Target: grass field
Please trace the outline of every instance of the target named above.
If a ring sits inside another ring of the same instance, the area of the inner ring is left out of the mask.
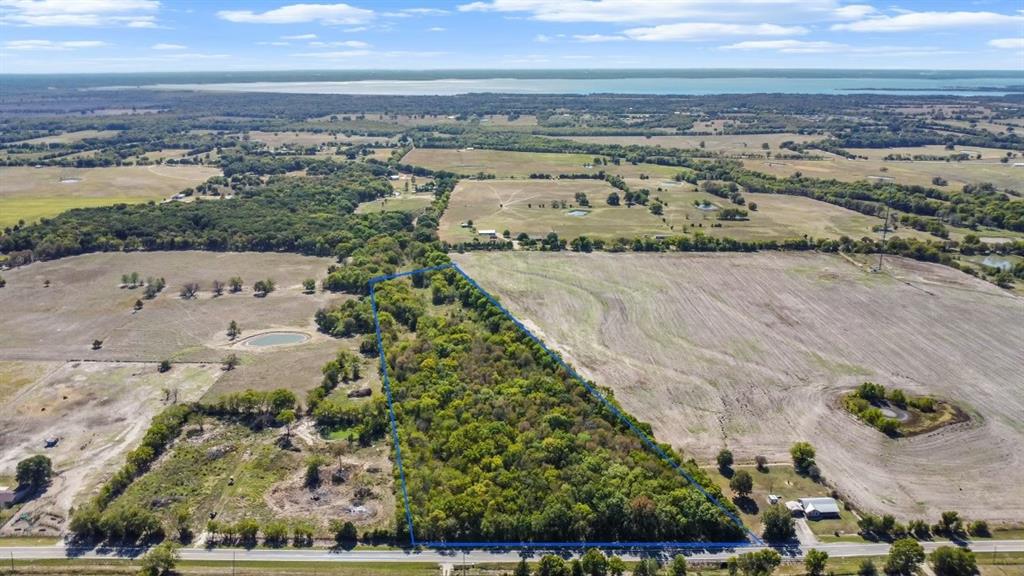
[[[612,388],[627,411],[651,423],[658,438],[681,448],[685,454],[707,462],[727,444],[741,462],[763,454],[772,461],[786,461],[791,443],[807,439],[816,446],[823,475],[855,506],[869,511],[932,520],[943,510],[959,510],[965,517],[1010,522],[1024,518],[1024,487],[1005,483],[1005,471],[1024,464],[1024,382],[1020,378],[1021,349],[1015,337],[1024,323],[1024,299],[952,269],[895,258],[887,259],[887,275],[870,274],[839,256],[797,253],[621,255],[610,254],[472,253],[454,257],[468,274],[506,301],[512,312],[565,354],[587,377]],[[890,439],[854,419],[838,406],[838,396],[867,380],[949,400],[966,409],[972,421],[910,438]]]
[[[103,206],[119,203],[138,203],[152,200],[159,201],[184,189],[201,183],[211,177],[222,173],[216,168],[201,166],[123,166],[84,169],[49,167],[38,168],[24,167],[0,167],[0,227],[15,225],[20,220],[30,223],[42,217],[50,217],[72,208]]]
[[[646,206],[609,206],[605,198],[615,189],[601,180],[464,180],[456,186],[441,222],[440,237],[449,242],[472,241],[478,233],[460,225],[471,220],[477,229],[509,230],[513,238],[522,232],[537,238],[554,231],[567,240],[583,234],[593,238],[611,238],[702,233],[713,237],[729,237],[742,240],[780,240],[808,236],[816,238],[837,238],[844,235],[854,238],[874,237],[873,227],[882,224],[880,219],[805,197],[765,194],[745,194],[747,201],[758,204],[758,210],[750,212],[747,221],[721,221],[716,218],[717,211],[702,210],[694,205],[694,201],[710,203],[720,209],[731,206],[729,202],[698,190],[686,183],[656,181],[650,185],[652,199],[656,196],[666,203],[662,217],[654,216]],[[907,228],[897,230],[896,236],[929,239],[928,234]],[[587,194],[591,208],[580,208],[574,198],[577,191]],[[567,208],[552,208],[552,201],[565,201]],[[587,210],[586,216],[569,215],[575,210]]]
[[[67,132],[60,134],[30,139],[17,142],[15,144],[65,144],[78,142],[87,139],[98,139],[111,138],[118,135],[120,131],[114,130],[81,130],[79,131]]]
[[[883,161],[878,155],[884,156],[892,151],[906,149],[881,149],[868,152],[876,158],[867,160],[852,160],[823,153],[828,158],[820,160],[743,160],[744,165],[747,169],[782,177],[787,177],[797,172],[810,177],[846,181],[890,179],[897,184],[931,186],[933,177],[942,177],[950,183],[941,190],[959,191],[964,184],[990,182],[1001,188],[1020,189],[1024,173],[1024,168],[1013,168],[1013,162],[1004,164],[994,160],[983,160],[959,162],[929,161],[900,162],[896,161]]]
[[[727,154],[765,154],[761,144],[768,144],[770,152],[777,153],[781,142],[790,141],[800,143],[819,140],[823,137],[819,135],[804,135],[793,133],[773,133],[769,134],[717,135],[702,136],[698,135],[691,135],[621,136],[570,136],[562,138],[579,142],[606,144],[657,146],[669,148],[698,149],[703,141],[705,150],[720,152]]]
[[[403,157],[402,162],[435,170],[446,170],[461,174],[473,175],[482,172],[495,175],[500,178],[515,177],[527,177],[532,173],[544,173],[554,175],[576,173],[597,173],[603,170],[607,173],[620,175],[625,178],[638,178],[642,174],[656,178],[670,178],[682,170],[676,167],[647,164],[632,165],[627,163],[616,166],[611,164],[586,167],[594,161],[595,155],[536,152],[517,152],[482,149],[444,149],[416,148]]]

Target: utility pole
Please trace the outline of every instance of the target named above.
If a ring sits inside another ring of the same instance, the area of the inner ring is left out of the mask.
[[[881,246],[878,265],[876,269],[877,272],[882,272],[883,257],[885,250],[885,243],[889,224],[890,208],[888,200],[886,203],[886,209],[883,227]]]

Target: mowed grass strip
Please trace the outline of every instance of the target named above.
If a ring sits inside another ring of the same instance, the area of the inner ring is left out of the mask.
[[[68,209],[109,205],[120,203],[138,203],[153,200],[159,201],[184,189],[201,183],[213,176],[222,174],[218,168],[203,166],[122,166],[97,168],[25,167],[0,167],[0,227],[17,224],[21,220],[30,223],[44,217],[55,216]]]

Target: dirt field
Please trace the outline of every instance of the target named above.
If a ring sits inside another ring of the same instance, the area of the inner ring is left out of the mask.
[[[747,201],[758,204],[758,210],[750,212],[747,221],[721,221],[716,218],[717,210],[703,210],[693,205],[695,200],[709,203],[719,209],[732,206],[728,201],[696,190],[692,185],[670,181],[645,180],[652,196],[666,203],[662,217],[654,216],[646,206],[610,207],[605,200],[614,189],[602,180],[464,180],[456,187],[440,225],[440,238],[450,242],[472,241],[476,234],[472,229],[460,226],[471,219],[476,230],[510,231],[513,238],[523,231],[533,237],[541,237],[553,231],[568,240],[583,234],[593,238],[612,238],[700,233],[716,237],[727,237],[743,240],[781,240],[809,236],[815,238],[837,238],[844,235],[854,238],[877,236],[871,229],[883,220],[809,198],[768,194],[745,194]],[[895,235],[922,239],[932,238],[926,233],[903,227]],[[591,208],[580,208],[575,200],[575,192],[587,193]],[[551,209],[551,201],[566,201],[567,208]],[[586,210],[586,216],[569,215],[574,210]]]
[[[617,399],[633,414],[652,423],[657,437],[706,462],[727,444],[743,463],[762,453],[773,461],[786,461],[791,443],[805,439],[815,444],[822,473],[855,505],[875,512],[933,519],[943,510],[958,510],[967,517],[1001,521],[1024,521],[1024,484],[1011,482],[1006,472],[1024,467],[1024,383],[1019,374],[1024,361],[1024,299],[949,268],[890,258],[889,274],[872,276],[840,256],[795,253],[622,255],[607,254],[477,253],[455,256],[466,271],[503,299],[527,325],[535,327],[588,377],[615,390]],[[916,394],[930,394],[955,402],[970,414],[972,422],[896,441],[853,419],[836,405],[839,395],[867,379]]]
[[[42,363],[38,367],[47,373],[31,384],[23,385],[0,405],[0,475],[13,474],[18,461],[36,454],[46,454],[53,462],[55,476],[45,493],[21,507],[15,517],[0,529],[0,535],[56,535],[63,527],[71,506],[85,499],[121,465],[125,453],[136,446],[148,427],[150,419],[172,401],[186,402],[198,399],[220,375],[220,367],[209,365],[180,365],[166,373],[160,374],[152,363],[69,362],[64,364]],[[59,438],[56,447],[44,448],[45,438]]]
[[[102,139],[111,138],[118,135],[120,131],[114,130],[83,130],[79,131],[67,132],[61,134],[36,138],[15,142],[15,144],[52,144],[50,143],[64,144],[77,142],[91,138],[95,139],[97,138]]]
[[[219,169],[205,166],[162,166],[130,166],[76,169],[55,167],[0,167],[0,227],[16,224],[20,219],[31,223],[39,218],[53,216],[72,208],[101,206],[119,203],[137,203],[152,200],[158,201],[222,173]]]

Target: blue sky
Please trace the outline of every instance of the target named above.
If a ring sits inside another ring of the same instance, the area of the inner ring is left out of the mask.
[[[239,70],[519,68],[699,68],[708,67],[998,69],[1024,70],[1024,0],[907,1],[902,3],[844,0],[351,0],[347,3],[301,0],[0,0],[0,73]]]

